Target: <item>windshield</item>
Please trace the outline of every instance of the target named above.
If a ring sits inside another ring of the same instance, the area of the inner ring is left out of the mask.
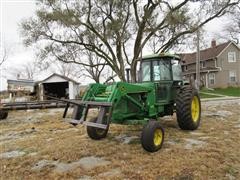
[[[164,81],[164,80],[168,81],[175,80],[173,81],[178,81],[182,80],[182,71],[180,61],[176,59],[170,59],[163,58],[165,59],[152,59],[148,61],[146,60],[143,61],[141,65],[141,78],[143,82],[146,81]]]
[[[171,80],[170,67],[169,61],[162,60],[158,61],[160,60],[156,61],[153,61],[153,79],[154,81],[165,80]]]
[[[147,61],[143,61],[141,66],[142,70],[141,69],[142,75],[142,81],[152,81],[150,80],[156,81],[167,80],[171,80],[171,72],[170,61],[165,59],[161,59],[163,60],[155,60]]]

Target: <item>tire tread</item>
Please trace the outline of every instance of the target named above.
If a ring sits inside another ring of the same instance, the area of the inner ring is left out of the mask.
[[[196,90],[189,86],[183,86],[179,91],[177,94],[176,103],[177,121],[180,128],[184,130],[194,130],[198,128],[200,123],[201,109],[201,105],[199,96],[197,90]],[[200,113],[197,123],[196,123],[192,120],[191,109],[192,97],[197,96],[199,101]]]

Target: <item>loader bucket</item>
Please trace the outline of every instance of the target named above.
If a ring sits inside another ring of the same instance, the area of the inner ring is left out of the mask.
[[[79,124],[83,124],[89,126],[98,128],[102,129],[106,129],[110,121],[112,108],[112,103],[108,102],[104,102],[88,101],[77,101],[79,102],[74,102],[74,109],[73,112],[71,120],[70,118],[70,123],[75,126]],[[90,108],[96,108],[99,110],[96,123],[86,121],[86,119]],[[67,119],[66,116],[69,105],[71,103],[73,104],[73,102],[68,102],[70,103],[66,106],[63,116],[63,118]]]

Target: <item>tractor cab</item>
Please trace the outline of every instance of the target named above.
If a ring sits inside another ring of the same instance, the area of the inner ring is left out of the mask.
[[[175,96],[176,92],[176,89],[182,85],[182,71],[180,61],[180,57],[174,55],[166,54],[157,54],[149,56],[143,57],[140,67],[140,71],[139,82],[144,83],[151,82],[155,84],[156,96],[156,101],[159,102],[168,102],[173,100]]]
[[[182,71],[180,63],[180,58],[177,56],[165,54],[157,54],[155,55],[154,55],[143,57],[140,67],[140,79],[139,77],[140,82],[150,82],[169,81],[182,81]]]

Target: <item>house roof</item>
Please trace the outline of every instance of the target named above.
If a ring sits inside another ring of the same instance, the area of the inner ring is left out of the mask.
[[[215,58],[230,44],[232,43],[234,44],[233,42],[229,41],[228,42],[217,45],[213,47],[208,48],[200,51],[200,61],[204,61]],[[194,53],[183,53],[181,54],[181,58],[184,64],[188,64],[195,63],[196,59],[196,52],[192,52]]]
[[[70,81],[76,84],[81,84],[76,81],[72,79],[62,75],[55,73],[54,73],[45,79],[39,82],[43,83],[43,82],[48,80],[49,79],[54,76],[57,76],[62,78],[66,80],[66,81]]]
[[[14,80],[8,79],[7,82],[9,84],[22,85],[26,85],[33,86],[35,83],[33,80],[23,79]]]

